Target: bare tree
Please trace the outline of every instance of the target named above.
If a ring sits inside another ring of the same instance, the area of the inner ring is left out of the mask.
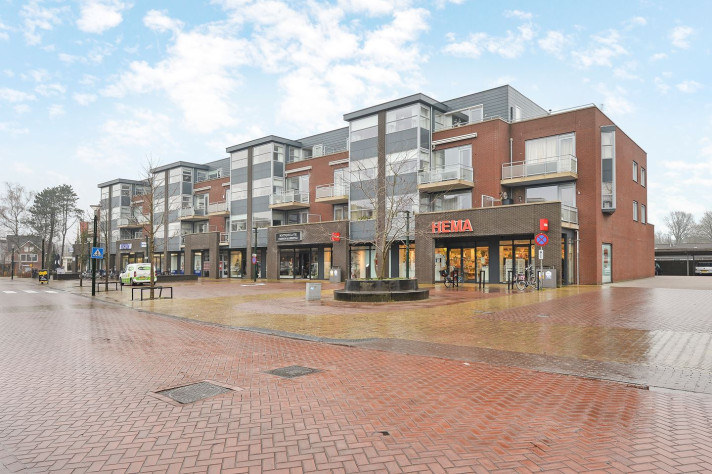
[[[696,232],[699,237],[705,241],[712,242],[712,211],[706,211],[700,221],[696,227]]]
[[[25,189],[22,185],[14,183],[5,182],[5,191],[0,197],[0,227],[6,230],[7,233],[18,237],[24,229],[26,218],[30,208],[30,204],[34,198],[34,193]],[[13,245],[17,245],[16,241]]]
[[[671,234],[674,239],[676,245],[683,243],[686,238],[690,235],[695,225],[693,214],[682,211],[671,211],[670,214],[663,219]]]
[[[655,234],[655,244],[658,245],[672,245],[672,238],[670,234],[662,231],[656,231]]]
[[[150,298],[154,299],[155,276],[154,261],[157,239],[164,227],[164,223],[166,208],[166,200],[168,197],[165,192],[165,175],[155,174],[153,170],[158,167],[158,162],[153,157],[148,155],[143,170],[143,180],[145,183],[145,193],[143,196],[143,208],[146,215],[146,222],[143,228],[147,241],[147,251],[150,267]],[[164,233],[163,245],[165,247],[168,243],[168,236]]]

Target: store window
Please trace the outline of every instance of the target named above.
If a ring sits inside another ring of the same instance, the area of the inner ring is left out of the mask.
[[[350,260],[351,264],[349,274],[351,279],[367,279],[376,277],[376,265],[375,259],[376,255],[375,248],[370,245],[365,246],[355,246],[350,248]]]

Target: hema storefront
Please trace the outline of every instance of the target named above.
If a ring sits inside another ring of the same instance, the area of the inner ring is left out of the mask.
[[[557,202],[548,202],[442,212],[423,213],[416,215],[416,274],[420,283],[433,283],[441,280],[440,270],[456,268],[464,282],[478,282],[481,278],[488,283],[506,282],[511,272],[515,274],[522,272],[527,265],[534,264],[556,270],[558,285],[569,283],[573,283],[575,264],[575,230],[561,228],[561,204]],[[542,218],[548,222],[548,231],[542,232],[549,237],[548,244],[540,248],[534,241],[535,235],[539,233]],[[540,263],[538,249],[543,249],[543,259]]]

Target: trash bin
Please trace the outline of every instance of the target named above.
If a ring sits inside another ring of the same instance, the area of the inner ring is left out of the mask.
[[[330,271],[330,276],[329,281],[332,283],[339,283],[342,281],[341,278],[341,268],[339,267],[333,267]]]
[[[306,283],[306,301],[321,300],[321,283]]]
[[[557,288],[557,274],[556,269],[552,268],[545,268],[539,272],[541,272],[541,282],[543,288]]]

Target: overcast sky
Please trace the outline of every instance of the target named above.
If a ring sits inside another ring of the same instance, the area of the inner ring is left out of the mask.
[[[294,139],[345,126],[343,114],[420,91],[440,101],[508,83],[545,108],[555,110],[595,103],[648,153],[648,211],[650,221],[663,230],[662,218],[671,210],[687,210],[699,218],[705,210],[712,210],[712,157],[711,32],[712,2],[632,1],[529,1],[511,2],[460,0],[410,1],[406,0],[280,1],[217,0],[207,1],[37,0],[0,0],[0,181],[18,182],[35,191],[68,182],[79,193],[83,209],[99,201],[98,183],[116,178],[139,179],[148,155],[161,164],[182,160],[201,163],[223,158],[227,146],[272,134]]]

